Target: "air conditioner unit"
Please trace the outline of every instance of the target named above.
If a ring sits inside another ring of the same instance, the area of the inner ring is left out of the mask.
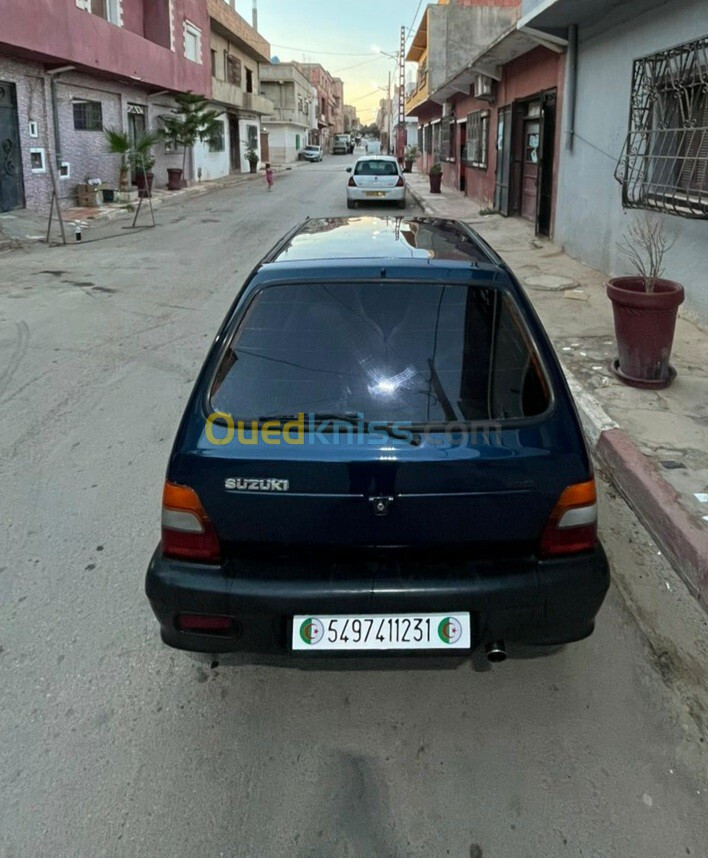
[[[495,99],[496,82],[492,79],[482,74],[477,74],[474,82],[475,96],[478,99],[493,102]]]

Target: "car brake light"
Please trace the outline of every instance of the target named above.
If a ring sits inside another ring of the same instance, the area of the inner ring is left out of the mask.
[[[540,540],[540,555],[544,557],[576,553],[593,549],[597,539],[597,507],[596,488],[594,479],[587,482],[571,485],[563,491],[546,524]]]
[[[354,177],[353,176],[349,178],[348,185],[350,187],[357,187]]]
[[[402,176],[399,176],[399,178],[396,184],[396,187],[403,187],[406,185]]]
[[[196,492],[189,487],[166,482],[164,487],[162,509],[162,553],[167,557],[218,563],[221,556],[221,549],[217,533],[206,513]]]

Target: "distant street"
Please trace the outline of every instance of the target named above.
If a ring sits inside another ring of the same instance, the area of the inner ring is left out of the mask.
[[[130,232],[124,219],[86,231],[83,244],[15,252],[0,257],[0,619],[0,856],[352,856],[454,856],[458,858],[612,858],[705,856],[708,839],[705,757],[689,707],[672,689],[670,659],[648,645],[613,585],[592,638],[556,652],[511,651],[508,662],[490,669],[483,657],[455,666],[419,661],[413,671],[384,660],[350,671],[331,663],[304,670],[196,657],[164,648],[143,590],[144,571],[159,537],[160,498],[166,463],[184,403],[220,322],[254,263],[290,228],[308,216],[377,214],[377,208],[347,212],[344,170],[355,158],[333,156],[277,174],[272,194],[262,179],[158,208],[156,229]],[[676,577],[622,500],[602,483],[602,537],[614,566],[626,576],[646,576],[661,594]],[[421,214],[410,199],[407,214]]]

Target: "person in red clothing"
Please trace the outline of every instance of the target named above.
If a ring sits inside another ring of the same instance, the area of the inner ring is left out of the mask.
[[[270,163],[266,163],[265,168],[265,175],[269,192],[272,190],[274,182],[274,172]]]

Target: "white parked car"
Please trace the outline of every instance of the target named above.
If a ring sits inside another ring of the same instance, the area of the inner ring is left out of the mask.
[[[358,202],[372,202],[397,203],[399,208],[406,208],[406,189],[404,176],[396,158],[389,156],[367,156],[359,157],[353,168],[347,168],[347,172],[351,173],[347,186],[347,204],[350,209],[355,208]]]

